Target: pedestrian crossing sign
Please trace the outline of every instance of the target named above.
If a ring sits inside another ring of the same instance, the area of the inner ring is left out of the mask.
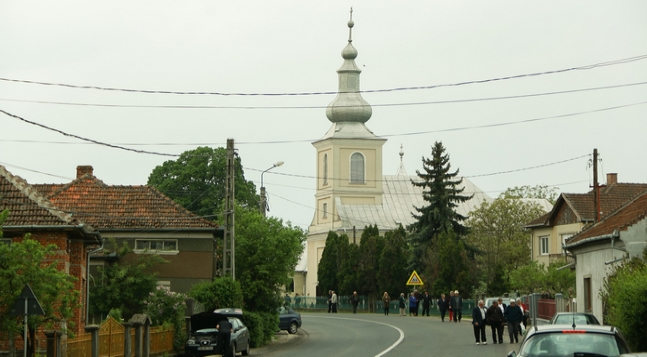
[[[420,285],[424,285],[424,284],[416,271],[414,270],[407,282],[406,285],[416,285],[416,286]]]

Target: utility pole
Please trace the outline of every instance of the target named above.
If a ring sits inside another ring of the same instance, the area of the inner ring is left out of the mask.
[[[235,189],[235,162],[234,139],[227,139],[226,168],[225,193],[224,218],[224,231],[223,254],[223,276],[231,276],[235,281],[235,244],[234,223],[235,203],[234,205]]]
[[[593,152],[593,175],[594,203],[593,201],[594,207],[594,221],[597,222],[600,220],[600,213],[601,209],[600,198],[600,186],[598,180],[598,152],[596,147]]]

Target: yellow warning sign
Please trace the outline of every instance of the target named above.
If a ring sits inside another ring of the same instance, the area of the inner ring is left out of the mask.
[[[414,270],[407,282],[406,285],[424,285],[424,284],[416,271]]]

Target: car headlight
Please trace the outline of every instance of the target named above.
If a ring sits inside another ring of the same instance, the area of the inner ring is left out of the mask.
[[[191,344],[189,345],[195,344],[195,340],[193,339],[189,339],[187,342],[187,344]]]

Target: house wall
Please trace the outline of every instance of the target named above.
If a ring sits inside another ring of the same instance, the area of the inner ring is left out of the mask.
[[[583,225],[580,223],[572,223],[568,224],[565,224],[547,227],[532,228],[532,259],[540,264],[544,264],[546,267],[551,263],[550,259],[551,255],[559,255],[563,254],[562,245],[562,236],[577,233],[581,231]],[[541,254],[541,237],[543,237],[548,235],[549,247],[548,254]]]
[[[169,251],[143,253],[136,250],[122,257],[125,262],[132,261],[140,254],[158,254],[169,263],[155,266],[151,271],[157,272],[158,281],[167,283],[172,291],[186,294],[194,284],[212,280],[215,275],[217,261],[214,255],[215,240],[210,233],[180,232],[157,233],[145,232],[119,232],[111,235],[120,246],[124,241],[133,250],[137,240],[172,240],[177,241],[177,251]]]
[[[577,312],[586,312],[585,295],[585,286],[584,282],[586,278],[590,278],[591,286],[591,312],[595,315],[598,320],[603,321],[603,308],[602,301],[599,295],[603,288],[604,278],[613,270],[613,264],[605,265],[605,262],[613,260],[621,256],[619,249],[614,252],[611,248],[610,240],[606,239],[596,243],[585,244],[587,246],[577,249],[571,249],[576,256],[576,288]]]

